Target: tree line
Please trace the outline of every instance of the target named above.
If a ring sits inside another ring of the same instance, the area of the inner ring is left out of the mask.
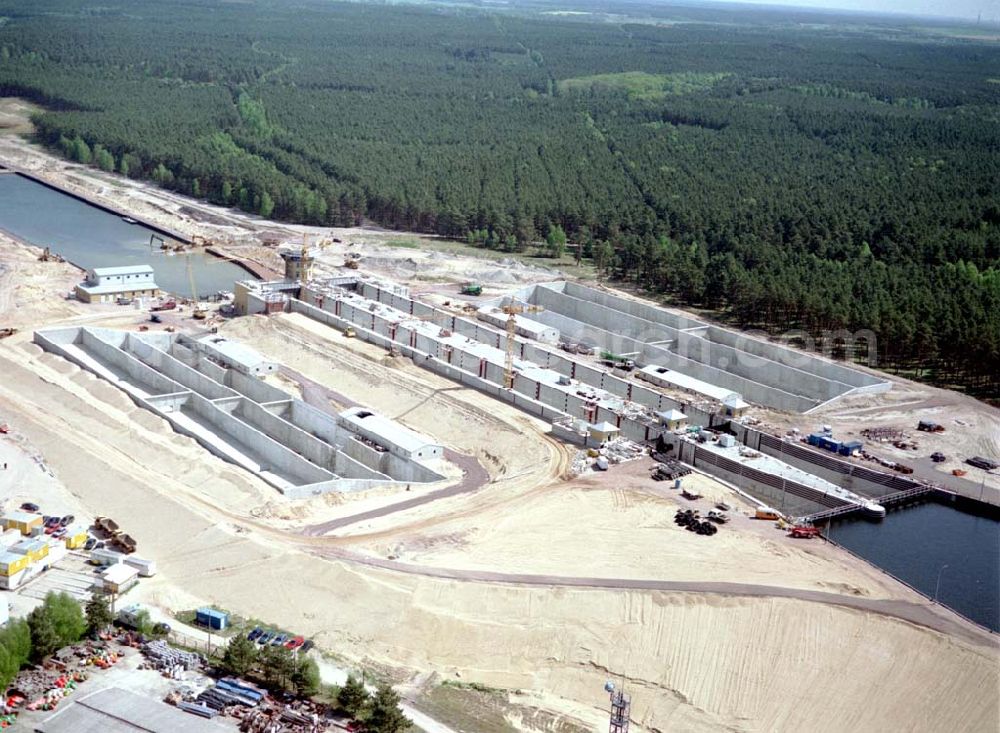
[[[49,110],[35,119],[38,140],[71,159],[270,218],[324,225],[378,224],[458,238],[489,249],[560,254],[569,246],[605,274],[675,303],[709,309],[736,325],[773,331],[871,330],[877,334],[878,365],[990,398],[1000,396],[1000,138],[997,125],[1000,48],[975,40],[927,38],[878,25],[842,33],[778,23],[771,14],[732,11],[733,23],[716,23],[727,11],[696,11],[712,23],[616,25],[516,13],[302,2],[294,8],[260,1],[228,5],[192,0],[179,13],[174,0],[108,0],[97,14],[87,0],[0,1],[0,92],[33,98]]]

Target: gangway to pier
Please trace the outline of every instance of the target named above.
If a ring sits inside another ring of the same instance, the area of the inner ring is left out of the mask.
[[[923,485],[895,492],[873,499],[885,508],[909,502],[931,494],[956,495],[952,492],[932,485]],[[801,518],[801,521],[814,524],[825,522],[832,518],[849,514],[863,509],[863,505],[852,503],[821,511]]]

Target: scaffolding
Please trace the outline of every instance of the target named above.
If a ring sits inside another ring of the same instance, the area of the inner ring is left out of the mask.
[[[609,694],[611,707],[609,733],[628,733],[629,729],[630,711],[630,695],[620,690],[610,689]]]

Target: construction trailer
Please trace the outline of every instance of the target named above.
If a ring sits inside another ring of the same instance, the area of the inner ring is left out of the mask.
[[[116,551],[104,548],[100,548],[91,551],[89,557],[89,562],[94,565],[106,567],[123,563],[127,555]]]
[[[155,561],[131,555],[125,555],[123,562],[124,564],[138,569],[140,577],[151,577],[157,573],[157,567]]]
[[[219,610],[208,607],[203,607],[196,610],[196,615],[195,622],[199,625],[214,630],[220,631],[226,629],[229,624],[229,617],[227,613]]]
[[[135,586],[138,582],[139,570],[136,568],[122,563],[109,566],[101,575],[101,586],[103,591],[109,594],[120,595]]]
[[[22,536],[27,536],[31,535],[33,529],[42,527],[43,519],[41,515],[33,513],[16,511],[10,512],[0,517],[0,523],[2,523],[4,529],[15,529],[21,532]]]

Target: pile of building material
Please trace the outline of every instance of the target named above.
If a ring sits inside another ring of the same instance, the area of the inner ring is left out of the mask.
[[[640,458],[644,455],[646,451],[644,447],[632,441],[625,438],[617,438],[606,443],[601,450],[601,454],[606,456],[609,463],[614,464],[622,463]]]
[[[653,469],[652,478],[657,481],[670,480],[675,480],[692,473],[690,468],[673,459],[663,457],[663,461],[658,459],[658,465]]]
[[[291,706],[284,706],[277,708],[264,708],[253,711],[244,717],[240,725],[240,730],[246,733],[318,733],[326,728],[326,723],[322,720],[318,707],[310,703],[301,703],[298,709]]]
[[[208,707],[217,712],[221,712],[232,706],[241,706],[253,709],[263,701],[265,693],[236,679],[230,678],[221,679],[212,687],[204,691],[195,698],[195,703]],[[197,712],[193,710],[188,712]]]
[[[572,475],[577,476],[581,475],[587,472],[590,466],[590,457],[585,449],[577,451],[572,460],[570,471]]]
[[[87,675],[81,672],[69,673],[60,673],[45,669],[34,669],[20,673],[9,690],[11,694],[26,701],[25,708],[29,710],[53,710],[63,698],[69,696],[76,688],[79,683],[87,679]]]
[[[902,439],[904,435],[902,431],[896,428],[890,427],[873,427],[871,428],[866,428],[861,431],[861,435],[874,442],[893,442]]]
[[[198,668],[201,662],[200,656],[190,652],[186,652],[172,647],[162,640],[153,640],[143,646],[142,651],[149,661],[149,667],[166,672],[173,677],[183,670],[190,670]]]

